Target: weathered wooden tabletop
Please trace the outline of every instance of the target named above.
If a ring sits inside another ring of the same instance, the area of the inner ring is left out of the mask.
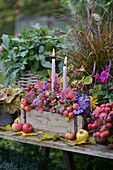
[[[93,144],[88,145],[88,144],[72,146],[70,146],[64,141],[60,140],[56,141],[48,140],[44,141],[40,141],[40,139],[37,134],[37,136],[24,136],[26,137],[20,136],[15,136],[11,135],[14,133],[11,131],[0,131],[0,138],[2,138],[10,140],[18,141],[20,142],[32,144],[41,146],[53,148],[62,150],[63,151],[68,151],[78,153],[90,155],[95,156],[106,158],[113,159],[113,150],[108,150],[106,146],[103,145]]]

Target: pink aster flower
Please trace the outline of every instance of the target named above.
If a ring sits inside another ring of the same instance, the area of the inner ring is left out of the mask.
[[[95,77],[93,78],[96,78],[98,81],[100,79],[100,75],[98,74],[93,76]]]
[[[2,46],[0,46],[0,52],[2,50]]]
[[[101,74],[100,79],[102,83],[106,83],[105,82],[108,76],[108,73],[105,71],[104,70]]]

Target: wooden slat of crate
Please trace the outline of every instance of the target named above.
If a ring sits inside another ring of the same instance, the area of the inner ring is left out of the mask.
[[[26,123],[25,122],[32,124],[32,125],[34,129],[34,131],[38,130],[42,130],[51,132],[55,133],[64,134],[68,131],[70,132],[74,132],[75,134],[75,118],[71,118],[68,123],[66,120],[63,116],[61,116],[56,113],[47,112],[45,111],[41,113],[36,111],[37,110],[31,110],[27,112],[26,111],[26,116],[25,117],[25,112],[23,111],[22,110],[21,118],[20,118],[22,123]]]

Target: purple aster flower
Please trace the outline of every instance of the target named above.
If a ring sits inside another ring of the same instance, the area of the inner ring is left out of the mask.
[[[39,102],[39,99],[37,98],[35,98],[32,103],[34,106],[38,106]]]
[[[82,110],[80,106],[78,109],[79,110],[73,110],[74,115],[78,115],[83,113],[84,112],[83,108]]]
[[[95,79],[99,80],[101,76],[98,74],[93,76],[95,77],[93,78],[97,78]]]
[[[75,98],[78,99],[80,97],[80,93],[78,92],[74,92]]]

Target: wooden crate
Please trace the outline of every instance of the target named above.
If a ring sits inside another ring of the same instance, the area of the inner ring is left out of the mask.
[[[27,88],[28,84],[35,85],[36,84],[38,79],[39,79],[39,76],[40,72],[39,72],[34,76],[30,70],[29,71],[25,71],[24,74],[21,75],[19,79],[15,79],[14,81],[14,85],[15,84],[19,87]]]
[[[67,131],[72,132],[76,132],[83,127],[83,118],[80,116],[75,116],[74,118],[70,118],[69,122],[68,120],[68,123],[64,117],[57,114],[58,113],[54,113],[43,111],[42,113],[35,111],[37,110],[33,110],[27,111],[21,110],[21,114],[20,119],[21,123],[29,123],[33,126],[34,130],[35,131],[40,130],[47,131],[53,133],[65,134]]]

